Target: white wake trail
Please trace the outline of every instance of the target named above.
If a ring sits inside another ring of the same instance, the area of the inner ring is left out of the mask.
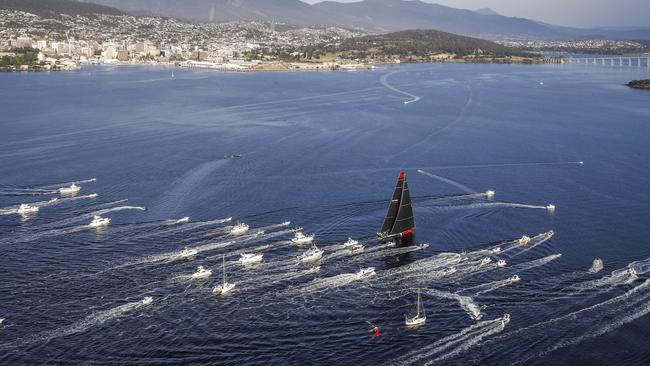
[[[456,293],[451,293],[438,290],[434,289],[424,289],[425,293],[432,296],[444,299],[448,299],[457,301],[462,309],[467,313],[472,320],[480,320],[482,317],[482,315],[479,304],[478,306],[471,297],[467,296],[460,295]]]
[[[419,169],[417,172],[424,175],[428,176],[432,178],[448,184],[457,188],[462,191],[466,193],[472,194],[476,193],[476,191],[469,187],[459,182],[457,182],[448,178],[433,174]]]
[[[388,78],[393,75],[404,72],[406,71],[402,70],[400,71],[394,71],[387,74],[383,75],[380,79],[381,84],[387,88],[399,94],[406,96],[411,99],[404,101],[404,104],[408,104],[413,103],[418,101],[422,98],[420,97],[402,90],[398,89],[393,86],[388,82]]]

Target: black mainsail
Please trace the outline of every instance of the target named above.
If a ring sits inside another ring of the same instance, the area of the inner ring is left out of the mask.
[[[411,234],[415,226],[414,219],[409,189],[406,180],[405,173],[401,172],[398,178],[397,184],[391,200],[389,206],[386,216],[379,235],[382,238],[387,238]]]

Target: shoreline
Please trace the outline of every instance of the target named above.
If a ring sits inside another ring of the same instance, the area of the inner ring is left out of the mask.
[[[56,68],[28,67],[24,65],[12,68],[0,68],[0,73],[13,73],[77,71],[87,66],[124,67],[139,67],[143,66],[164,67],[172,69],[192,69],[209,70],[225,72],[270,72],[274,71],[285,72],[347,72],[370,71],[392,65],[419,64],[504,64],[537,65],[545,64],[544,59],[489,59],[460,59],[425,61],[351,63],[343,64],[297,62],[273,63],[251,65],[229,64],[220,64],[204,62],[192,62],[184,64],[175,63],[147,62],[85,63],[78,63],[76,67]]]

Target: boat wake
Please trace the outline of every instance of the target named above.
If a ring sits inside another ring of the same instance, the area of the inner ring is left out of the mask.
[[[388,81],[389,77],[396,74],[405,72],[405,70],[398,70],[400,71],[395,71],[382,75],[380,79],[381,84],[387,88],[399,94],[406,96],[411,99],[402,102],[406,105],[419,101],[421,97],[415,95],[399,89],[391,85]]]
[[[421,347],[417,350],[407,354],[389,362],[389,365],[427,365],[448,359],[477,345],[486,338],[503,331],[508,323],[509,318],[500,318],[492,320],[484,321],[479,322],[452,335],[443,338],[427,346]]]

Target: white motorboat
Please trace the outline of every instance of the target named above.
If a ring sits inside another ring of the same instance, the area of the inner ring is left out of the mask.
[[[501,322],[504,326],[510,322],[510,315],[508,314],[504,314],[502,318],[501,317]]]
[[[179,224],[180,223],[188,223],[190,219],[190,217],[184,217],[182,218],[177,220],[173,223]]]
[[[319,266],[315,266],[308,270],[308,273],[315,273],[320,272],[321,267]]]
[[[353,246],[359,244],[359,242],[358,241],[351,238],[347,238],[349,239],[343,244],[345,247]]]
[[[454,267],[449,267],[451,268],[447,268],[442,271],[442,275],[445,276],[453,274],[457,272],[457,269]]]
[[[634,268],[630,267],[629,267],[627,271],[628,275],[632,277],[636,277],[637,276],[637,272]]]
[[[243,223],[239,223],[234,226],[233,227],[230,232],[233,235],[240,235],[245,233],[249,230],[249,226],[247,224]]]
[[[256,236],[260,236],[265,234],[265,231],[263,230],[258,230],[255,234]]]
[[[205,269],[203,266],[198,266],[196,272],[191,275],[192,279],[204,279],[210,277],[213,271]]]
[[[555,212],[556,208],[557,207],[553,204],[550,204],[546,206],[546,209],[551,213]]]
[[[224,295],[234,289],[236,285],[235,283],[231,283],[227,282],[227,278],[225,268],[225,256],[223,256],[222,263],[223,272],[222,279],[222,284],[219,285],[213,288],[213,294],[218,295]]]
[[[263,254],[243,253],[238,261],[242,264],[252,264],[262,262],[263,258]]]
[[[488,257],[481,259],[480,265],[488,265],[488,264],[492,263],[492,259]]]
[[[185,247],[183,251],[180,253],[180,257],[183,259],[189,259],[193,258],[198,254],[198,250]]]
[[[18,214],[23,215],[27,214],[36,213],[39,211],[39,207],[37,206],[32,206],[28,204],[21,204],[18,209],[17,212]]]
[[[315,235],[313,234],[305,236],[301,231],[299,231],[295,233],[295,237],[291,240],[292,243],[297,244],[308,244],[313,242],[315,237]]]
[[[308,250],[301,255],[297,257],[298,261],[303,262],[309,262],[316,261],[322,258],[323,251],[316,247],[316,245],[312,245],[314,246]]]
[[[286,220],[282,222],[281,225],[282,226],[288,226],[292,223],[290,222],[292,221]]]
[[[508,264],[507,263],[505,260],[501,259],[496,262],[497,267],[504,267]]]
[[[602,259],[598,257],[594,259],[591,267],[589,270],[590,273],[596,273],[600,271],[604,268],[604,264]]]
[[[495,195],[496,192],[493,190],[487,190],[489,191],[485,191],[487,192],[485,193],[488,199],[492,199]]]
[[[531,239],[531,238],[525,235],[518,240],[518,244],[520,245],[524,245],[524,246],[530,243]]]
[[[497,247],[490,250],[491,255],[492,254],[497,254],[501,252],[501,248],[499,247]]]
[[[409,317],[405,315],[405,324],[410,327],[417,326],[425,324],[426,320],[426,314],[424,310],[424,307],[422,305],[422,313],[420,312],[421,302],[420,289],[418,289],[417,304],[416,313],[413,317]]]
[[[89,225],[88,226],[94,228],[106,226],[110,224],[111,220],[110,218],[104,218],[98,215],[94,215],[93,219]]]
[[[373,267],[367,267],[369,268],[364,268],[359,270],[356,274],[357,278],[360,279],[367,278],[371,277],[375,275],[375,268]]]
[[[141,305],[148,305],[152,304],[153,300],[153,298],[149,296],[146,297],[140,301]]]
[[[427,249],[430,245],[427,243],[423,243],[419,244],[420,251],[421,250]]]
[[[514,275],[509,279],[513,282],[517,282],[520,281],[520,277],[518,275]]]
[[[68,195],[78,193],[81,189],[81,187],[74,184],[72,184],[68,187],[64,187],[59,189],[59,193],[63,195]]]

